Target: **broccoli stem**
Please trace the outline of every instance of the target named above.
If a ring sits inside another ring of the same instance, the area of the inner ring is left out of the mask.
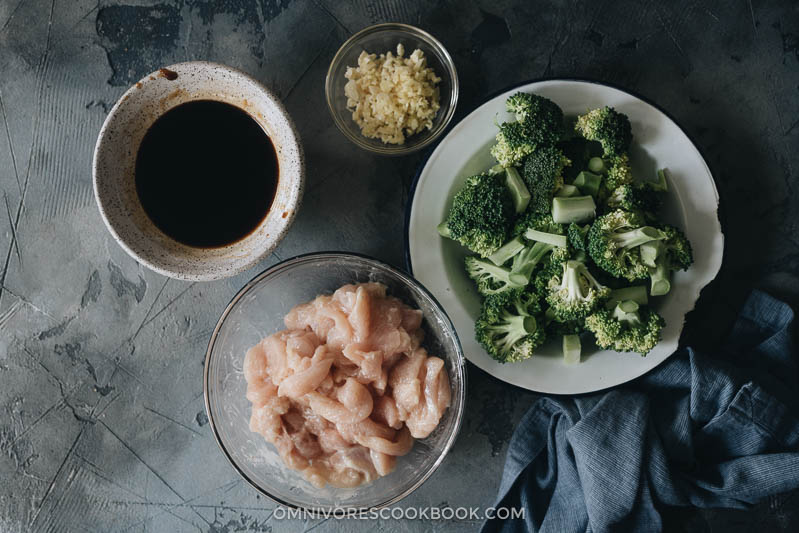
[[[619,249],[627,249],[635,247],[654,240],[661,240],[666,237],[662,232],[655,228],[650,226],[645,226],[632,230],[613,234],[612,239]]]
[[[632,301],[640,305],[647,305],[648,301],[647,288],[643,285],[638,285],[612,290],[605,308],[610,309],[608,310],[615,308],[618,303],[624,301]]]
[[[638,313],[639,305],[634,301],[630,300],[626,300],[618,303],[614,309],[613,315],[619,322],[631,325],[635,325],[640,324],[640,317]]]
[[[552,214],[554,223],[564,224],[568,224],[572,222],[584,222],[595,218],[596,210],[596,205],[592,196],[579,196],[577,197],[555,197],[553,200]]]
[[[574,185],[569,184],[565,184],[557,191],[556,196],[563,197],[569,197],[578,196],[580,193],[579,189]]]
[[[536,319],[532,316],[527,316],[523,318],[522,324],[524,331],[529,335],[535,333],[537,329],[537,324]]]
[[[581,354],[581,344],[579,335],[564,335],[562,345],[564,361],[567,364],[575,364],[580,362]]]
[[[447,224],[447,221],[445,220],[437,226],[437,230],[440,235],[441,236],[445,238],[452,238],[451,233],[451,231]]]
[[[511,195],[516,213],[521,213],[526,209],[530,202],[531,196],[521,177],[515,167],[508,167],[505,171],[506,181],[506,185]]]
[[[641,259],[643,263],[650,267],[655,267],[656,265],[655,261],[662,251],[662,245],[661,241],[651,241],[643,244],[639,247]]]
[[[591,172],[599,174],[600,173],[606,173],[608,169],[603,159],[599,157],[592,157],[588,162],[588,168]]]
[[[591,172],[581,171],[576,177],[573,182],[573,185],[577,186],[583,194],[587,194],[595,197],[598,193],[601,180],[601,176],[598,175]]]
[[[491,167],[488,171],[488,175],[493,176],[495,176],[505,172],[505,168],[500,164],[499,163]]]
[[[567,236],[543,232],[533,229],[528,229],[524,235],[527,239],[538,242],[549,244],[558,247],[566,248],[567,244]]]
[[[664,168],[657,170],[658,183],[652,187],[656,190],[663,192],[668,192],[668,186],[666,176],[668,170]]]
[[[488,259],[498,266],[501,266],[522,250],[526,245],[520,237],[516,237],[498,249],[498,250],[488,257]]]
[[[670,290],[670,271],[665,256],[662,260],[658,261],[654,269],[651,270],[650,281],[650,292],[652,296],[661,296],[667,294]]]
[[[523,286],[527,285],[535,268],[541,261],[555,246],[541,242],[535,242],[532,247],[527,247],[515,256],[509,277],[512,284]]]

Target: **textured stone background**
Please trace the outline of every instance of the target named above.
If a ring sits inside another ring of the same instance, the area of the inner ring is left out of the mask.
[[[456,60],[463,89],[458,111],[461,117],[489,93],[523,80],[552,76],[592,77],[636,90],[668,110],[697,141],[713,169],[721,195],[727,246],[724,269],[689,319],[685,340],[709,348],[723,335],[745,293],[754,285],[799,304],[799,241],[797,237],[799,145],[799,4],[793,1],[736,0],[491,2],[483,1],[178,0],[173,2],[85,0],[0,0],[0,282],[0,531],[255,531],[475,529],[475,523],[330,522],[269,520],[274,507],[238,478],[219,452],[209,430],[202,402],[201,372],[205,345],[220,310],[249,277],[275,261],[303,252],[333,248],[363,252],[401,266],[404,210],[411,178],[421,156],[383,160],[355,149],[339,134],[324,109],[323,83],[327,65],[343,39],[366,25],[390,20],[417,24],[441,38]],[[290,234],[270,258],[238,278],[207,284],[182,283],[151,273],[127,256],[106,232],[92,198],[90,162],[96,135],[110,106],[132,82],[162,65],[192,59],[207,59],[242,68],[279,93],[299,126],[308,156],[308,187],[304,205]],[[488,506],[497,486],[506,445],[515,423],[536,396],[500,383],[471,367],[467,418],[460,437],[442,469],[402,505]],[[667,510],[669,529],[691,531],[796,531],[799,527],[799,501],[791,494],[773,497],[750,511]]]

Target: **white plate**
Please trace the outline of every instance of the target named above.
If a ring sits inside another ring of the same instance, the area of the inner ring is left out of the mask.
[[[621,384],[640,376],[658,365],[676,350],[686,314],[693,309],[702,288],[715,277],[721,266],[723,251],[723,237],[717,214],[718,195],[710,170],[696,147],[678,125],[658,108],[624,91],[594,82],[571,80],[546,80],[519,86],[486,102],[455,126],[433,152],[419,174],[408,215],[407,256],[413,275],[431,291],[449,314],[461,339],[467,359],[488,373],[506,382],[537,392],[561,394],[587,393]],[[502,364],[493,360],[474,339],[474,321],[479,311],[479,296],[463,269],[463,258],[468,252],[455,242],[438,236],[436,227],[444,218],[455,192],[460,189],[466,177],[483,171],[496,163],[488,152],[498,129],[493,124],[512,119],[503,106],[507,96],[520,90],[545,96],[559,104],[567,116],[575,116],[593,108],[608,105],[629,116],[634,136],[630,154],[633,171],[638,178],[654,179],[656,168],[669,168],[670,187],[662,218],[683,229],[693,246],[695,263],[688,271],[674,274],[670,293],[653,304],[666,321],[662,341],[646,356],[597,349],[587,335],[583,337],[583,363],[568,366],[563,363],[559,342],[546,343],[530,360],[513,364]]]

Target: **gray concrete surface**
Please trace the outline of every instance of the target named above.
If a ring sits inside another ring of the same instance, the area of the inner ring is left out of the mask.
[[[753,285],[799,303],[799,240],[797,236],[799,145],[799,4],[791,1],[725,0],[679,0],[674,2],[508,1],[436,1],[226,0],[214,1],[0,0],[0,349],[0,531],[359,531],[474,530],[475,522],[278,521],[272,515],[274,507],[238,478],[215,446],[203,409],[201,377],[205,344],[221,309],[247,279],[268,265],[298,253],[326,249],[358,250],[400,266],[403,260],[403,219],[410,183],[421,156],[393,159],[376,158],[351,146],[335,128],[324,107],[323,85],[326,68],[339,44],[353,32],[372,23],[391,20],[414,23],[439,36],[455,57],[462,85],[459,117],[493,91],[526,79],[551,76],[590,77],[619,84],[645,95],[672,113],[704,151],[721,191],[727,246],[724,269],[688,320],[685,340],[710,349],[728,327],[737,305]],[[96,135],[110,107],[132,81],[165,64],[194,58],[223,62],[251,73],[282,96],[303,137],[308,160],[308,190],[295,227],[273,255],[251,271],[229,280],[204,284],[171,281],[142,268],[118,247],[105,229],[92,199],[90,161]],[[470,367],[468,410],[463,431],[444,466],[402,506],[486,506],[492,501],[512,427],[536,396],[500,383]],[[774,497],[749,511],[665,510],[669,529],[691,531],[796,531],[799,527],[799,500],[791,493]]]

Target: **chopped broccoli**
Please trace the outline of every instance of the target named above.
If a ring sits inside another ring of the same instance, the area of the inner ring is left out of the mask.
[[[516,237],[509,241],[488,257],[495,265],[500,266],[504,265],[509,260],[518,253],[525,247],[525,243],[521,237]]]
[[[615,210],[597,219],[593,224],[587,236],[589,254],[595,264],[615,277],[623,277],[630,281],[649,277],[649,269],[643,262],[637,247],[647,242],[664,239],[666,235],[656,228],[644,225],[644,219],[640,214],[619,210]]]
[[[575,223],[571,223],[568,228],[567,232],[569,244],[576,250],[581,251],[587,251],[587,245],[586,238],[587,234],[590,229],[590,225],[581,226]]]
[[[511,195],[516,214],[524,212],[530,203],[531,195],[527,188],[518,171],[513,167],[509,167],[506,171],[506,185]]]
[[[587,171],[581,171],[576,177],[572,184],[577,186],[583,194],[596,197],[599,191],[602,178],[600,175]]]
[[[512,232],[513,236],[522,236],[527,230],[532,229],[548,233],[565,234],[564,227],[560,224],[556,224],[549,213],[543,214],[537,213],[528,209],[517,221]]]
[[[627,352],[637,352],[644,356],[661,340],[661,331],[665,324],[664,319],[655,312],[648,308],[640,308],[634,301],[622,301],[612,310],[602,308],[585,318],[585,327],[595,335],[597,345],[603,348]]]
[[[504,167],[516,166],[520,164],[522,160],[536,149],[537,145],[527,136],[524,123],[518,122],[510,122],[500,125],[500,131],[495,138],[497,142],[490,150],[491,155]]]
[[[628,150],[632,140],[631,124],[627,116],[610,107],[606,107],[595,109],[579,117],[575,125],[575,130],[587,139],[597,141],[601,143],[606,156],[618,155]]]
[[[567,236],[563,235],[544,232],[534,229],[528,229],[524,235],[528,239],[534,241],[552,245],[558,247],[566,247],[568,244]]]
[[[508,236],[508,229],[511,225],[514,211],[510,195],[501,176],[492,176],[482,174],[468,178],[465,185],[454,197],[452,206],[445,221],[443,231],[468,249],[484,257],[489,256],[502,246]],[[443,229],[439,227],[439,234]]]
[[[567,260],[563,265],[562,271],[554,275],[548,283],[549,291],[546,298],[547,302],[554,313],[555,319],[562,322],[582,319],[595,310],[610,293],[610,289],[598,283],[596,279],[590,274],[584,263],[573,260]]]
[[[656,265],[655,263],[657,257],[662,254],[664,247],[661,240],[654,240],[640,245],[639,250],[642,262],[649,267],[653,269]]]
[[[564,197],[569,197],[578,196],[581,194],[579,190],[575,185],[569,184],[565,184],[557,191],[555,196]]]
[[[519,290],[515,290],[484,298],[481,314],[475,324],[475,333],[476,339],[494,359],[500,362],[517,362],[527,359],[533,355],[535,349],[545,341],[545,329],[539,325],[535,315],[540,315],[541,309],[534,294]]]
[[[552,146],[559,140],[563,133],[563,114],[561,109],[552,101],[534,94],[518,93],[509,98],[506,103],[508,110],[516,114],[517,121],[504,123],[499,126],[500,130],[496,137],[497,143],[490,149],[491,153],[503,167],[518,166],[524,158],[539,148]]]
[[[536,242],[531,245],[526,247],[514,256],[511,271],[510,279],[517,284],[527,285],[535,269],[546,257],[553,249],[564,249],[567,245],[567,236],[543,232],[533,229],[528,229],[524,236],[527,238]]]
[[[629,157],[624,153],[608,158],[608,170],[604,180],[604,188],[608,191],[613,191],[617,188],[623,185],[632,183],[634,179],[632,174],[632,170],[629,161]]]
[[[633,301],[640,305],[648,305],[648,296],[646,287],[643,285],[637,285],[616,289],[612,289],[609,297],[605,304],[607,310],[615,308],[618,303],[622,301]]]
[[[476,284],[479,292],[484,295],[491,295],[523,287],[524,284],[517,283],[511,280],[511,270],[494,264],[490,261],[472,256],[465,257],[465,265],[467,274]]]
[[[553,276],[560,274],[563,270],[563,264],[571,258],[571,254],[567,248],[553,248],[549,254],[544,260],[540,262],[540,267],[533,280],[533,287],[541,299],[545,299],[549,291],[549,282]]]
[[[637,182],[633,183],[621,185],[610,193],[606,201],[607,205],[612,208],[620,208],[630,211],[634,211],[638,210],[653,215],[659,211],[663,202],[663,192],[658,183],[652,182]]]
[[[552,250],[557,248],[553,245],[542,242],[536,242],[531,245],[524,248],[518,254],[514,256],[511,270],[510,279],[515,283],[524,286],[528,285],[533,272],[536,268],[547,256]]]
[[[562,347],[564,362],[567,364],[574,364],[580,362],[581,354],[581,343],[579,335],[574,334],[563,335]]]
[[[594,173],[598,174],[602,174],[606,173],[608,169],[604,160],[600,157],[591,157],[587,164],[588,170]]]
[[[682,269],[687,270],[693,262],[693,255],[691,245],[684,233],[674,226],[662,225],[659,229],[664,235],[660,252],[655,258],[654,267],[650,267],[650,291],[653,296],[659,296],[667,294],[670,290],[670,276],[671,272]]]
[[[550,212],[553,197],[564,184],[563,173],[564,168],[572,163],[562,155],[562,151],[552,145],[537,150],[527,157],[524,163],[522,175],[531,196],[530,209],[541,214]]]
[[[596,204],[592,196],[578,196],[576,197],[554,197],[552,200],[552,215],[554,222],[562,224],[568,224],[574,222],[584,222],[594,218],[596,214]]]
[[[664,224],[659,226],[659,230],[664,233],[665,237],[662,241],[665,247],[665,251],[671,270],[687,270],[693,263],[693,257],[692,248],[690,243],[681,230],[673,226]]]
[[[546,128],[545,132],[549,135],[553,132],[559,134],[546,144],[554,144],[561,135],[563,127],[563,113],[560,107],[552,101],[544,97],[535,94],[519,92],[509,97],[506,101],[506,107],[509,113],[515,113],[517,121],[524,122],[531,122],[540,123],[542,127]],[[536,142],[543,144],[542,139]]]

